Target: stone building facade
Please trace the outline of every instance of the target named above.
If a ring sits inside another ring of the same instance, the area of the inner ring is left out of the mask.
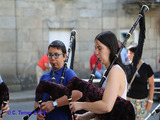
[[[36,75],[35,68],[37,63],[43,54],[46,53],[49,42],[49,35],[51,30],[66,30],[70,31],[74,28],[77,32],[76,39],[76,49],[74,65],[74,70],[79,78],[89,78],[90,74],[89,60],[91,55],[93,54],[94,46],[94,39],[97,34],[103,31],[109,30],[115,33],[120,40],[120,31],[125,29],[126,30],[130,29],[137,18],[140,10],[141,4],[130,4],[125,0],[58,0],[1,0],[0,3],[0,61],[0,73],[2,77],[6,83],[19,84],[21,87],[21,89],[27,89],[32,88],[36,86]],[[155,20],[157,16],[158,7],[150,4],[150,10],[146,14],[146,37],[142,59],[151,65],[154,71],[160,70],[160,64],[157,62],[160,57],[160,36],[157,35],[156,30]],[[138,25],[136,29],[138,31]]]

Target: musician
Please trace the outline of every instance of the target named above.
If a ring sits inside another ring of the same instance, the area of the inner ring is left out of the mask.
[[[2,116],[6,115],[10,109],[10,107],[9,107],[9,100],[7,101],[7,104],[4,106],[4,104],[0,104],[1,106],[0,107],[2,110],[3,112]],[[3,82],[2,78],[1,78],[1,75],[0,75],[0,102],[2,102],[3,100],[1,100],[1,97],[4,97],[4,96],[1,96],[1,95],[3,95],[4,92],[3,90],[1,90],[2,89],[2,86],[4,88],[5,85],[5,89],[7,86]],[[3,120],[1,117],[0,120]],[[9,89],[7,88],[7,90]],[[1,93],[2,91],[3,93]],[[6,91],[5,91],[6,92]],[[8,91],[7,91],[8,92]]]
[[[43,73],[45,73],[47,69],[47,72],[50,71],[49,59],[46,53],[45,55],[43,55],[36,66],[36,70],[37,80],[37,84],[39,84],[39,81]]]
[[[138,63],[137,68],[140,67],[138,71],[136,72],[136,76],[133,81],[129,90],[128,89],[127,97],[128,97],[127,99],[131,101],[135,110],[136,116],[136,120],[143,120],[145,117],[148,111],[151,109],[153,101],[154,89],[154,78],[153,71],[150,65],[144,62],[140,59]],[[131,62],[133,60],[134,54],[137,49],[137,45],[136,43],[132,43],[127,49],[128,49],[128,55]],[[148,89],[148,85],[149,87],[149,92]]]
[[[104,70],[103,70],[100,62],[98,62],[95,73],[95,77],[99,79],[101,79],[103,75]],[[91,56],[90,61],[90,67],[91,72],[92,74],[93,70],[95,67],[97,59],[95,52],[95,51],[94,49],[94,54]]]
[[[118,58],[111,69],[105,81],[102,86],[103,89],[105,89],[103,94],[102,99],[94,102],[71,102],[70,104],[70,108],[72,112],[75,112],[83,109],[84,110],[91,111],[79,116],[78,114],[77,119],[78,120],[87,120],[95,117],[95,113],[98,114],[102,114],[107,113],[111,111],[114,105],[117,98],[117,96],[121,96],[122,98],[126,99],[127,85],[127,81],[125,71],[122,65],[121,60],[119,55]],[[97,58],[99,58],[100,63],[104,65],[105,65],[106,69],[108,69],[108,68],[114,59],[119,47],[118,46],[118,42],[116,37],[115,34],[109,31],[105,32],[103,32],[99,34],[95,37],[95,51]]]
[[[123,64],[127,64],[129,61],[129,59],[127,53],[127,49],[124,47],[121,52],[120,55],[121,53],[121,59]],[[118,40],[119,49],[121,47],[122,45],[121,41]]]
[[[54,65],[54,71],[51,68],[51,71],[43,74],[40,80],[40,82],[43,81],[51,81],[53,76],[53,71],[54,73],[55,81],[55,83],[60,83],[61,78],[64,67],[64,62],[66,58],[67,57],[65,44],[62,41],[58,40],[54,40],[48,47],[48,56],[50,63],[53,68]],[[44,108],[49,105],[50,107],[51,105],[53,109],[54,108],[51,112],[46,111],[47,113],[46,115],[38,114],[37,116],[37,120],[68,120],[70,119],[68,114],[64,113],[60,108],[57,107],[56,109],[55,106],[56,104],[57,106],[57,100],[50,102],[43,102],[42,107]],[[65,87],[68,84],[69,80],[76,76],[76,75],[73,70],[67,68],[65,71],[65,74],[63,84]],[[44,93],[43,96],[43,101],[47,101],[45,100],[49,98],[49,95],[46,93]],[[36,99],[35,104],[35,108],[37,108],[39,104],[38,103]],[[58,90],[57,93],[59,92]]]

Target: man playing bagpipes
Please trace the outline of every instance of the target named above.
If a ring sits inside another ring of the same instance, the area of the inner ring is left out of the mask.
[[[1,74],[0,77],[0,110],[2,110],[2,113],[0,115],[0,120],[4,120],[3,119],[2,117],[7,114],[10,109],[9,104],[8,106],[9,102],[9,90],[7,86],[3,81],[1,77]]]
[[[65,44],[62,41],[58,40],[54,40],[48,47],[48,55],[50,63],[52,66],[52,68],[50,72],[46,73],[43,74],[40,80],[40,82],[45,81],[51,82],[52,80],[52,78],[53,76],[55,81],[52,82],[57,83],[62,83],[65,87],[68,84],[69,80],[76,76],[76,75],[72,69],[65,68],[65,76],[62,76],[63,71],[64,67],[64,62],[66,58],[67,57]],[[38,114],[37,116],[37,120],[44,120],[42,119],[51,120],[69,120],[70,115],[67,114],[59,108],[57,106],[57,108],[51,111],[50,112],[46,111],[47,113],[46,115]],[[42,101],[45,102],[42,104],[43,108],[49,104],[46,102],[43,101],[45,101],[51,96],[46,93],[45,92],[42,96]],[[54,103],[52,100],[51,105],[51,106],[55,106],[57,105],[57,101],[55,99]],[[38,99],[36,99],[35,104],[35,108],[37,108],[39,104],[38,101]],[[58,90],[56,90],[56,94],[60,94]],[[64,80],[62,81],[61,82],[61,77],[64,77]],[[49,90],[50,90],[50,88],[46,88]]]

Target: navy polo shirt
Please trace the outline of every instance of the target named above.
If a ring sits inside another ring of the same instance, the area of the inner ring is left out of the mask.
[[[61,108],[57,108],[55,109],[50,112],[46,114],[46,120],[68,120],[68,114],[67,114],[60,109]],[[76,77],[76,75],[72,69],[68,69],[68,67],[65,71],[65,75],[63,83],[64,87],[65,86],[68,84],[69,80],[70,80],[74,77]],[[45,81],[43,80],[47,81],[51,81],[52,79],[52,75],[53,71],[51,68],[51,71],[43,74],[41,78],[40,77],[40,81]],[[55,83],[60,83],[60,78],[61,78],[64,67],[62,67],[62,68],[56,71],[55,71],[54,75],[55,77],[55,81],[56,79]],[[43,93],[42,97],[42,101],[46,101],[49,97],[50,95],[46,93]]]

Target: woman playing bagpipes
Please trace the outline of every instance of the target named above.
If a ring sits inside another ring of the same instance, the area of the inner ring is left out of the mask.
[[[126,99],[127,85],[127,80],[126,76],[125,71],[121,63],[121,60],[118,56],[118,58],[111,69],[105,81],[102,86],[102,87],[104,90],[103,94],[102,99],[97,101],[91,102],[71,102],[70,104],[70,108],[72,112],[75,112],[81,110],[86,110],[91,112],[86,113],[83,115],[77,116],[77,120],[87,120],[93,118],[91,117],[95,117],[95,113],[97,114],[101,114],[108,113],[112,111],[113,107],[118,96],[120,96],[124,99]],[[99,58],[99,60],[104,66],[105,64],[106,69],[108,68],[114,59],[116,54],[118,50],[118,44],[116,36],[112,32],[108,31],[107,32],[103,32],[97,35],[95,39],[95,50],[97,58]]]
[[[2,117],[7,114],[10,109],[8,102],[9,104],[9,90],[5,83],[3,81],[1,77],[1,74],[0,76],[0,110],[2,110],[2,113],[0,115],[0,120],[4,120],[3,119]]]
[[[94,102],[72,102],[70,103],[70,107],[72,112],[75,112],[79,110],[84,109],[90,111],[92,111],[79,116],[78,114],[77,119],[77,120],[81,120],[90,119],[92,115],[93,118],[95,114],[95,113],[100,114],[108,112],[114,113],[114,111],[116,107],[117,100],[115,99],[117,94],[119,96],[120,96],[124,98],[122,94],[123,93],[123,94],[127,91],[125,87],[125,92],[120,93],[121,89],[123,91],[123,88],[120,86],[119,85],[120,89],[119,90],[115,88],[114,87],[118,84],[120,85],[124,83],[118,83],[122,77],[123,79],[122,72],[120,75],[120,72],[118,71],[119,73],[113,72],[112,72],[114,67],[116,63],[115,61],[115,63],[111,69],[107,77],[107,81],[106,79],[102,86],[103,89],[105,85],[105,89],[103,95],[102,100]],[[125,68],[127,72],[127,76],[128,80],[131,80],[137,68],[137,64],[138,64],[140,59],[141,59],[143,47],[145,36],[145,21],[144,14],[141,10],[140,14],[141,16],[139,27],[140,25],[140,31],[138,45],[135,55],[131,64],[125,66]],[[128,114],[123,114],[119,116],[119,115],[113,119],[124,119],[133,120],[135,119],[135,115],[134,117],[131,111],[130,118],[125,118],[124,116]],[[101,60],[104,56],[101,56],[100,51],[101,50],[97,50],[97,56],[101,61],[102,65],[103,63],[106,67],[108,70],[108,68],[106,65],[109,65],[112,61],[111,59],[109,62],[109,64],[107,63],[105,64],[105,62]],[[102,43],[102,38],[105,42],[103,35],[100,37],[96,37],[95,42],[95,49],[97,49],[97,40],[99,43],[99,41],[103,44],[105,45],[103,41]],[[114,78],[119,81],[117,81],[113,84],[110,84],[115,81],[112,79]],[[110,43],[106,43],[107,48],[111,45]],[[149,8],[145,6],[143,8],[147,9]],[[132,108],[129,110],[133,111],[133,105]],[[110,52],[110,56],[113,55]],[[115,102],[115,104],[113,108],[113,105],[114,104]],[[117,63],[120,65],[122,64]],[[105,53],[101,54],[104,55],[104,54]],[[111,114],[109,115],[113,116]],[[112,117],[111,118],[108,119],[112,119]],[[112,37],[107,37],[110,38]],[[111,48],[110,50],[112,51]],[[110,76],[113,76],[113,78],[112,77]],[[113,87],[114,89],[111,88]],[[104,118],[99,118],[102,119]],[[108,106],[108,110],[107,108]],[[112,41],[113,43],[113,40]],[[121,78],[118,78],[119,77]],[[106,83],[108,84],[105,84]],[[126,94],[125,95],[126,97]],[[116,100],[116,103],[115,101]],[[123,118],[120,118],[121,117]]]

